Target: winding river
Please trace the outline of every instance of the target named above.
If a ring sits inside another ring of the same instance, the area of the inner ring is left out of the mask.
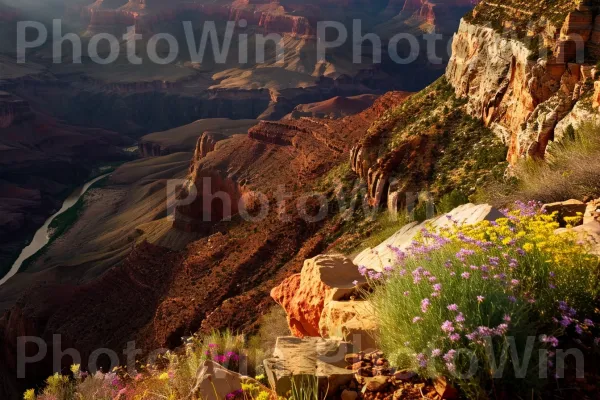
[[[53,220],[74,206],[77,202],[88,190],[92,185],[110,174],[111,173],[107,173],[91,180],[73,191],[63,203],[62,208],[47,219],[42,227],[37,230],[34,237],[29,245],[24,248],[18,258],[12,266],[10,270],[0,281],[0,285],[2,285],[18,272],[24,262],[39,251],[48,244],[50,239],[49,233],[49,228]]]

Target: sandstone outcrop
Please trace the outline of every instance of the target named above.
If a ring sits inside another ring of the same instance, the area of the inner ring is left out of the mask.
[[[206,359],[197,370],[196,381],[187,400],[223,400],[231,393],[242,390],[242,384],[250,384],[260,387],[262,391],[272,394],[271,399],[277,397],[270,390],[264,387],[255,380],[231,371],[217,363]]]
[[[424,22],[433,26],[439,25],[440,21],[443,24],[448,21],[443,21],[445,16],[454,11],[454,9],[462,9],[466,10],[472,8],[480,0],[456,0],[452,1],[420,0],[406,0],[402,9],[402,13],[415,17],[417,17]]]
[[[580,55],[586,46],[595,45],[593,33],[594,11],[584,3],[568,13],[565,22],[557,27],[550,23],[532,32],[551,49],[550,57],[538,59],[536,47],[531,48],[532,37],[516,39],[508,35],[503,35],[493,28],[483,25],[487,20],[463,20],[453,43],[453,54],[446,72],[446,77],[455,89],[457,96],[467,99],[469,114],[480,119],[503,139],[509,148],[508,160],[513,163],[523,156],[543,158],[549,142],[555,139],[555,128],[571,111],[578,101],[584,97],[587,81],[594,78],[591,73],[594,63],[586,63]],[[485,1],[475,10],[474,14],[502,6]],[[515,35],[523,35],[522,30],[515,28]],[[525,22],[531,15],[521,17]]]
[[[366,282],[366,278],[360,275],[355,265],[348,259],[340,255],[322,255],[312,259],[306,260],[300,274],[293,275],[271,291],[271,297],[286,310],[289,325],[293,334],[299,337],[312,336],[320,336],[319,324],[324,307],[329,302],[349,297],[356,289],[356,282],[361,283]]]
[[[192,390],[190,399],[200,399],[221,400],[225,398],[228,394],[242,389],[242,377],[238,374],[232,372],[218,364],[210,360],[206,360],[198,368],[195,385]]]
[[[302,339],[294,337],[278,337],[273,356],[274,357],[264,360],[265,371],[270,384],[281,397],[287,394],[292,388],[292,380],[296,380],[297,384],[301,384],[302,380],[312,376],[316,377],[320,389],[331,395],[337,393],[340,387],[349,383],[353,378],[353,372],[344,368],[346,366],[345,357],[351,350],[350,344],[338,340],[315,338],[311,337]]]
[[[192,162],[196,162],[207,156],[211,152],[215,150],[216,145],[218,141],[224,140],[227,137],[217,132],[210,132],[206,131],[208,132],[204,132],[198,141],[194,156],[194,158]]]
[[[493,221],[504,216],[504,215],[490,205],[484,204],[475,205],[473,204],[466,204],[455,209],[449,213],[431,220],[421,223],[413,222],[403,227],[397,232],[380,244],[374,248],[366,249],[356,256],[353,261],[355,265],[363,266],[371,270],[382,272],[385,266],[392,265],[397,261],[396,255],[392,248],[402,250],[408,248],[417,234],[423,230],[428,224],[436,228],[440,228],[451,224],[455,221],[460,224],[474,224],[484,220]]]
[[[348,342],[352,343],[355,350],[372,350],[376,348],[376,344],[375,340],[377,332],[378,325],[374,310],[369,302],[357,300],[358,301],[330,301],[326,303],[320,317],[319,324],[319,333],[322,338],[340,338]]]

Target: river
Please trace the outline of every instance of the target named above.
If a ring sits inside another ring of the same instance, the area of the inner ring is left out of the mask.
[[[12,266],[10,270],[0,281],[0,285],[2,285],[18,272],[25,261],[29,258],[34,255],[49,243],[50,238],[49,233],[49,227],[54,219],[68,210],[75,205],[80,198],[85,194],[92,185],[110,174],[110,172],[93,179],[76,189],[67,197],[59,211],[58,211],[47,219],[42,227],[37,230],[34,237],[29,245],[24,248],[18,258]]]

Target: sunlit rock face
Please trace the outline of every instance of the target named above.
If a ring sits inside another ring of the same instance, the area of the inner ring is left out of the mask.
[[[579,103],[593,103],[588,94],[593,87],[596,74],[594,55],[600,38],[598,20],[592,8],[584,4],[566,15],[563,24],[555,28],[549,21],[539,33],[530,27],[531,32],[539,35],[547,46],[550,57],[538,58],[536,48],[528,45],[526,40],[532,41],[531,37],[515,40],[491,27],[463,20],[453,42],[453,54],[446,72],[446,77],[455,89],[457,95],[467,99],[470,114],[483,120],[486,125],[493,128],[503,139],[509,148],[508,160],[513,163],[523,156],[543,157],[549,142],[554,140],[557,127],[564,129],[565,117],[576,126],[582,113],[577,112]],[[578,49],[586,52],[588,58],[579,57]],[[494,7],[486,3],[485,7]],[[547,32],[556,32],[550,36]]]

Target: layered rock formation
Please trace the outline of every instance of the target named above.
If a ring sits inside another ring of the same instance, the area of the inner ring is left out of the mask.
[[[588,102],[591,82],[596,77],[594,51],[598,37],[591,32],[600,28],[598,18],[594,18],[598,10],[589,2],[582,2],[578,8],[567,13],[562,25],[542,19],[540,25],[531,26],[529,34],[542,38],[541,42],[550,49],[550,57],[538,59],[536,43],[532,37],[522,36],[515,41],[514,35],[524,35],[516,21],[512,35],[503,35],[493,28],[481,25],[489,18],[478,14],[479,10],[489,11],[500,6],[485,1],[475,11],[476,18],[463,21],[453,43],[453,55],[445,75],[455,89],[457,95],[468,100],[468,113],[482,121],[501,136],[509,148],[508,158],[512,163],[522,156],[543,157],[548,143],[555,138],[555,127],[567,116],[578,102]],[[536,14],[532,12],[521,17],[525,20]],[[584,50],[590,58],[585,59]]]
[[[241,210],[252,209],[251,202],[246,204],[255,189],[263,193],[276,193],[277,182],[304,185],[307,179],[322,173],[330,162],[344,156],[349,151],[351,146],[374,119],[378,117],[389,107],[399,104],[407,98],[409,94],[398,92],[391,92],[377,100],[374,105],[361,113],[338,120],[320,120],[316,118],[305,118],[277,122],[263,121],[248,130],[247,138],[233,137],[229,140],[221,141],[219,152],[205,153],[215,137],[206,136],[201,138],[197,146],[189,177],[179,196],[181,200],[189,198],[191,203],[177,207],[174,224],[177,229],[209,233],[223,219],[229,219]],[[274,150],[288,152],[293,156],[286,161],[270,154]],[[228,199],[225,205],[221,198],[205,204],[205,197],[212,197],[219,192]],[[271,174],[262,175],[263,171],[276,168],[278,179],[271,179]],[[210,183],[210,187],[203,194],[203,185]],[[214,203],[215,207],[208,207]]]
[[[10,94],[10,93],[0,91],[0,128],[7,128],[14,124],[33,119],[34,115],[27,101]]]
[[[445,22],[444,20],[447,14],[457,8],[471,8],[479,2],[479,0],[457,0],[453,1],[435,0],[406,0],[402,9],[402,13],[416,17],[428,24],[435,26]]]
[[[310,336],[320,336],[319,323],[325,306],[331,302],[347,298],[355,292],[356,286],[354,282],[365,283],[366,279],[358,273],[356,266],[348,259],[342,256],[335,256],[324,255],[305,261],[301,274],[293,275],[271,291],[271,297],[286,310],[288,317],[288,323],[293,334],[299,337]]]

